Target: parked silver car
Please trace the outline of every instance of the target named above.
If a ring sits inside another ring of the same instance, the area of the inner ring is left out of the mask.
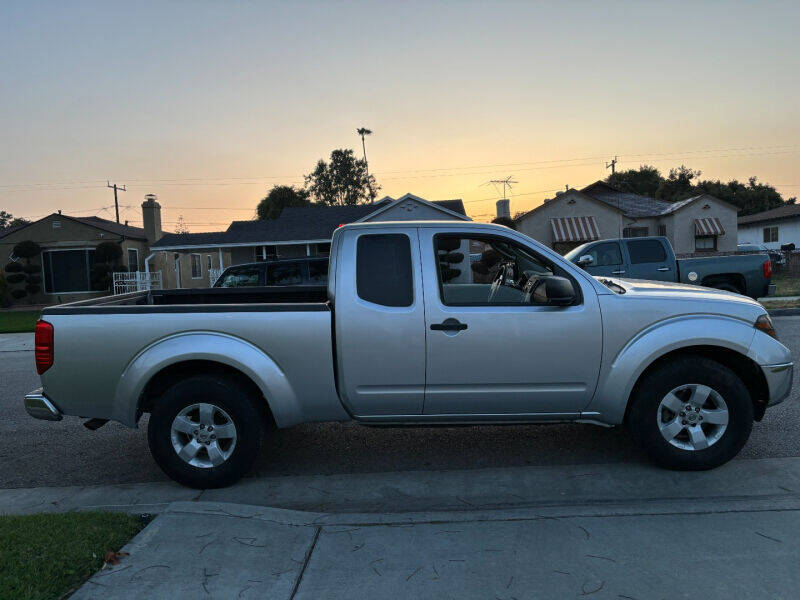
[[[573,421],[611,426],[625,424],[655,462],[674,469],[709,469],[736,456],[767,407],[783,401],[791,390],[793,365],[789,350],[779,342],[765,308],[749,298],[728,292],[673,283],[594,277],[525,235],[497,225],[457,222],[374,223],[351,224],[337,229],[333,237],[327,290],[309,287],[148,291],[45,308],[36,329],[36,362],[44,388],[25,396],[25,406],[33,417],[57,420],[66,415],[90,417],[92,427],[110,419],[135,427],[143,413],[150,413],[148,436],[152,456],[172,479],[199,488],[229,485],[249,470],[271,425],[285,427],[307,422],[352,420],[381,425],[550,422]]]

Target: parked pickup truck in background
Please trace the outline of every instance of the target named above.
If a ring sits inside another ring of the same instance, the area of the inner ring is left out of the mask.
[[[295,259],[284,259],[236,265],[226,268],[211,286],[218,288],[274,286],[309,285],[327,285],[328,259],[324,257],[310,257]]]
[[[592,275],[687,283],[729,291],[748,296],[755,299],[775,293],[771,283],[772,269],[769,257],[764,254],[746,254],[677,259],[669,241],[664,237],[631,238],[608,239],[581,245],[566,254],[565,258],[581,267]]]
[[[595,278],[546,247],[520,233],[497,225],[457,222],[373,223],[343,225],[333,236],[327,290],[314,286],[148,291],[45,308],[36,327],[35,360],[44,387],[25,396],[25,408],[33,417],[58,420],[67,415],[89,418],[92,429],[111,419],[133,427],[149,412],[148,439],[153,457],[169,476],[185,485],[203,488],[229,485],[249,470],[271,428],[310,422],[355,420],[368,425],[430,425],[547,422],[582,422],[612,426],[624,423],[656,463],[674,469],[711,469],[737,454],[767,407],[782,401],[790,392],[793,372],[790,351],[778,341],[767,312],[756,302],[738,294],[671,283]]]

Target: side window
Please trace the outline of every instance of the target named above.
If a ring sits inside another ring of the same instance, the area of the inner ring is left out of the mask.
[[[233,287],[255,287],[260,285],[259,280],[259,271],[258,267],[240,267],[242,268],[233,269],[225,273],[218,281],[214,287],[232,288]]]
[[[622,258],[619,244],[615,243],[602,243],[593,247],[587,254],[593,258],[593,263],[589,266],[610,266],[622,264]]]
[[[665,262],[667,258],[664,248],[660,241],[656,240],[643,240],[639,241],[631,241],[627,242],[629,254],[630,254],[631,264],[652,263]]]
[[[297,285],[302,283],[302,272],[301,263],[295,262],[286,264],[269,264],[267,268],[266,285],[271,286]]]
[[[377,234],[375,235],[361,235],[357,242],[356,279],[358,296],[363,300],[384,306],[401,307],[411,306],[413,302],[413,275],[411,259],[410,238],[403,234]]]
[[[435,236],[434,248],[438,266],[438,275],[442,304],[454,306],[475,305],[509,305],[530,304],[533,291],[545,279],[554,275],[554,269],[549,263],[531,250],[506,239],[495,237],[483,238],[444,234]]]

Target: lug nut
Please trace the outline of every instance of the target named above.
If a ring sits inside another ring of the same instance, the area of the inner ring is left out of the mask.
[[[700,412],[700,408],[698,407],[696,407],[695,410],[698,414]]]
[[[213,427],[211,426],[209,426],[208,429],[209,432],[213,431]]]
[[[198,434],[198,430],[194,430],[193,432],[193,436],[194,434],[195,436]]]
[[[204,424],[200,424],[200,429],[204,429],[205,427],[205,425]]]
[[[703,419],[703,417],[701,416],[699,416],[699,420],[702,421]]]
[[[683,420],[682,423],[683,425],[687,425],[687,421],[685,420]]]
[[[683,411],[681,411],[680,414],[681,417],[685,417],[685,412]]]
[[[216,436],[215,435],[211,435],[211,439],[214,440],[216,439]]]

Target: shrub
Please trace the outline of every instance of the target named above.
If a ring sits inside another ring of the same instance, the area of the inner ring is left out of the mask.
[[[28,283],[36,285],[41,284],[42,280],[42,279],[41,275],[37,274],[32,274],[27,277]]]
[[[110,279],[111,267],[105,263],[95,263],[91,269],[91,286],[93,290],[100,291],[108,290],[110,286]]]
[[[27,292],[23,289],[13,289],[15,290],[11,290],[11,296],[16,299],[21,299],[27,296]]]
[[[9,262],[4,268],[7,273],[17,273],[22,272],[24,267],[22,263],[16,262]]]
[[[38,293],[41,289],[42,288],[38,285],[33,284],[29,283],[24,288],[27,293],[31,295]]]
[[[29,259],[39,255],[41,252],[41,247],[36,243],[30,240],[25,240],[16,245],[13,250],[13,254],[18,257]]]
[[[124,265],[118,265],[114,267],[113,268],[113,272],[118,273],[116,272],[123,273],[127,273],[128,271],[128,267]]]
[[[21,283],[27,280],[27,276],[22,273],[13,273],[8,275],[6,279],[9,284],[16,284]]]
[[[95,263],[103,263],[116,264],[122,258],[122,248],[118,243],[112,242],[101,242],[95,249]]]
[[[25,264],[22,269],[24,272],[29,274],[40,273],[41,269],[41,266],[36,264]]]

